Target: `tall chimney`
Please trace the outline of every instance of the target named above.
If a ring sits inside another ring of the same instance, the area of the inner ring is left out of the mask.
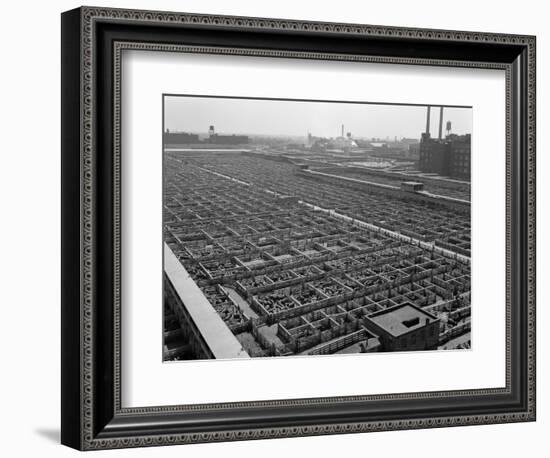
[[[425,131],[428,136],[430,132],[430,115],[431,107],[429,106],[427,106],[427,114],[426,125],[426,129]]]
[[[342,124],[341,129],[341,137],[344,137],[344,124]]]
[[[439,140],[443,139],[442,138],[443,119],[443,117],[444,108],[442,105],[440,108],[439,131]]]

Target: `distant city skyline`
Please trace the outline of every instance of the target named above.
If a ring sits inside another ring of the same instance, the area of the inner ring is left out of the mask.
[[[426,106],[400,105],[390,105],[371,103],[322,102],[250,99],[214,98],[210,97],[166,96],[164,101],[165,111],[164,126],[167,130],[202,134],[207,132],[210,125],[214,125],[217,133],[235,134],[302,137],[306,137],[308,133],[320,137],[340,137],[342,123],[344,126],[344,134],[351,132],[352,136],[358,138],[378,138],[382,139],[419,138],[426,126]],[[472,107],[445,107],[443,119],[443,133],[445,130],[447,121],[451,121],[453,134],[472,133]],[[431,107],[430,130],[432,136],[437,136],[439,127],[439,107]]]

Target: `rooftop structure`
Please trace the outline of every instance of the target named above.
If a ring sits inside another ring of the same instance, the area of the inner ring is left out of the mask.
[[[436,349],[439,343],[440,323],[438,318],[416,306],[409,303],[405,303],[391,307],[374,313],[368,316],[365,320],[365,326],[379,336],[384,351],[404,351]]]
[[[425,185],[421,182],[409,181],[403,181],[401,184],[401,189],[404,191],[411,192],[415,192],[422,191]]]
[[[394,337],[399,337],[410,332],[437,321],[436,317],[411,304],[402,304],[371,314],[368,318],[386,332]]]

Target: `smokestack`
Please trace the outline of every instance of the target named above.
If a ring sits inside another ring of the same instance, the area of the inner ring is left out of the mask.
[[[440,108],[439,131],[439,140],[443,139],[442,138],[443,119],[443,117],[444,108],[442,105]]]
[[[429,106],[427,106],[427,116],[426,125],[426,129],[425,131],[428,136],[430,132],[430,115],[431,107]]]
[[[342,124],[341,129],[341,137],[344,137],[344,124]]]

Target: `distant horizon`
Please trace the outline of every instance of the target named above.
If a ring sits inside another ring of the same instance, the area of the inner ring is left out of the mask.
[[[260,99],[169,95],[164,97],[164,130],[202,135],[207,134],[209,125],[214,125],[216,133],[269,137],[282,137],[307,138],[308,133],[316,137],[334,138],[341,136],[342,123],[344,126],[344,136],[350,131],[353,138],[371,139],[375,138],[384,141],[394,141],[395,137],[419,139],[425,130],[427,105],[388,104],[372,102],[336,102],[271,99]],[[444,107],[443,132],[445,133],[447,120],[452,122],[452,133],[460,135],[472,133],[472,119],[473,109],[469,107]],[[439,106],[432,106],[430,120],[430,132],[435,138],[439,129]]]
[[[276,134],[254,133],[250,133],[245,131],[241,132],[230,132],[218,131],[216,130],[215,134],[226,135],[245,135],[251,137],[266,137],[281,138],[285,137],[290,138],[307,138],[307,135]],[[389,138],[357,136],[353,136],[353,138],[379,142],[395,142],[395,136]],[[195,131],[173,130],[165,130],[165,132],[174,133],[183,133],[203,136],[207,136],[209,135],[208,131]],[[397,137],[397,141],[414,139],[420,141],[420,137]],[[316,138],[322,138],[333,139],[338,137],[333,136],[329,137],[330,136],[320,137],[322,136],[312,135]],[[471,134],[469,132],[460,135]]]

